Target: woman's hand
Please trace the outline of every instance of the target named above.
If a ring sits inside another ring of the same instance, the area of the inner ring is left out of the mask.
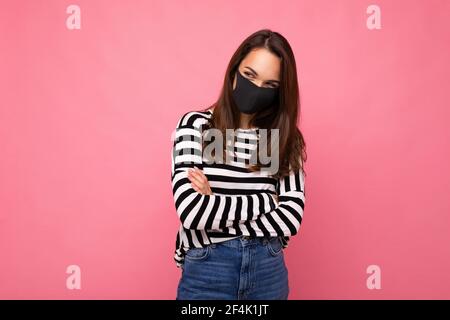
[[[204,174],[200,169],[194,166],[194,169],[190,168],[188,171],[188,178],[191,182],[191,184],[196,191],[202,194],[209,195],[213,194],[212,193],[209,183],[206,176]]]
[[[279,204],[279,201],[278,194],[274,194],[273,197],[277,205]]]

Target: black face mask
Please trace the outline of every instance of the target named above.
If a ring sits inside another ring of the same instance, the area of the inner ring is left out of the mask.
[[[256,85],[248,79],[241,75],[238,69],[236,73],[237,77],[236,87],[232,94],[236,104],[238,108],[242,113],[251,114],[265,109],[271,105],[274,100],[278,97],[278,88],[274,88],[260,87]]]

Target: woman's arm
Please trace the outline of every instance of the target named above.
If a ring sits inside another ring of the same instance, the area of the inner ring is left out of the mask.
[[[193,188],[188,177],[188,169],[197,166],[201,167],[202,163],[201,125],[208,120],[201,113],[195,112],[187,112],[179,121],[176,127],[175,137],[172,152],[172,173],[171,177],[173,194],[176,208],[179,217],[182,224],[186,229],[207,230],[221,229],[227,227],[258,219],[258,217],[273,210],[276,206],[273,196],[268,192],[262,192],[257,194],[245,195],[229,195],[201,194]]]
[[[305,201],[305,180],[304,173],[301,168],[298,172],[292,172],[287,176],[280,179],[277,190],[279,195],[279,206],[272,211],[261,215],[257,220],[243,222],[251,235],[264,236],[270,237],[273,236],[279,236],[288,237],[297,234],[302,221]],[[284,238],[287,244],[289,238]]]

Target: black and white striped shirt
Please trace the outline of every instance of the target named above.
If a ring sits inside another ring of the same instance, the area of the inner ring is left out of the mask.
[[[304,171],[292,172],[279,180],[271,177],[268,171],[263,170],[251,172],[247,169],[249,162],[251,151],[255,149],[258,138],[259,129],[237,129],[234,144],[235,153],[230,162],[222,163],[207,163],[202,153],[202,128],[212,116],[212,110],[206,111],[192,111],[185,113],[177,123],[172,152],[172,169],[171,174],[172,188],[176,210],[181,223],[176,238],[174,259],[178,268],[183,264],[186,251],[193,247],[203,247],[210,244],[228,240],[242,235],[253,236],[280,237],[285,249],[291,236],[297,234],[302,220],[305,200],[304,184],[305,180]],[[211,187],[212,195],[201,194],[194,190],[187,176],[187,170],[195,166],[202,170],[206,176]],[[273,198],[278,194],[278,202]]]

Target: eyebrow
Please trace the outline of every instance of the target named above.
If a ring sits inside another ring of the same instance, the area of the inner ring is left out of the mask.
[[[250,67],[248,66],[243,67],[246,68],[250,69],[250,71],[252,71],[257,77],[258,75],[258,73]],[[280,83],[280,81],[276,80],[268,80],[269,82],[273,82]]]

